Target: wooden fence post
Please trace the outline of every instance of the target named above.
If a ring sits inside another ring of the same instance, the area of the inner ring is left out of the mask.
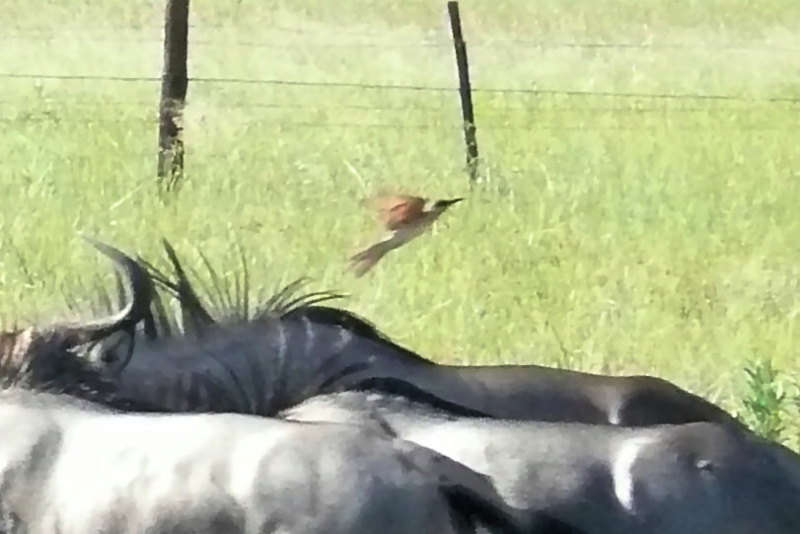
[[[470,80],[466,44],[463,38],[458,1],[448,1],[447,5],[455,51],[456,62],[459,79],[459,88],[466,148],[466,161],[471,185],[478,181],[478,150]]]
[[[183,125],[182,126],[183,113],[188,85],[187,60],[189,0],[167,0],[165,20],[162,81],[159,114],[158,178],[161,186],[169,191],[176,187],[184,173],[184,145],[182,137]]]

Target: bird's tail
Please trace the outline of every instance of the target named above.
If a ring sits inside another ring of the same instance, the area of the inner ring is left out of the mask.
[[[350,267],[353,271],[356,277],[361,277],[374,267],[392,248],[385,241],[381,241],[350,257]]]

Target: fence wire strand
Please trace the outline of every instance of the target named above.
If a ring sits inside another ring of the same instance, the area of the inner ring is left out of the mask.
[[[747,131],[791,131],[762,124],[710,124],[706,121],[697,121],[691,125],[675,124],[671,116],[689,117],[693,114],[706,114],[709,118],[721,112],[736,116],[737,120],[761,114],[767,105],[799,103],[800,96],[768,96],[741,94],[649,93],[582,90],[551,87],[488,87],[479,85],[471,91],[486,98],[476,102],[479,130],[538,131],[638,131],[655,129],[721,131],[733,129]],[[361,91],[389,92],[442,97],[438,104],[413,102],[398,104],[338,102],[317,107],[307,104],[205,98],[205,102],[220,109],[259,109],[265,112],[294,112],[293,121],[282,117],[247,118],[242,124],[269,124],[277,128],[318,128],[409,129],[460,128],[461,124],[451,113],[459,89],[455,84],[443,86],[360,81],[267,79],[240,77],[192,76],[188,83],[209,86],[269,86],[295,88],[351,90],[353,98],[358,98]],[[350,32],[350,42],[320,40],[314,29],[267,26],[262,32],[292,33],[309,38],[295,45],[280,42],[240,39],[190,38],[189,46],[244,46],[283,49],[313,47],[365,49],[452,48],[452,40],[387,40],[382,33]],[[0,117],[3,124],[36,123],[101,124],[126,121],[157,124],[157,95],[153,90],[153,101],[133,101],[52,99],[53,106],[97,107],[116,106],[124,110],[153,109],[145,116],[119,115],[111,119],[65,113],[57,108],[41,110],[52,103],[42,95],[28,103],[32,109]],[[470,40],[469,46],[540,52],[545,49],[674,50],[709,49],[749,53],[800,52],[800,48],[768,45],[750,46],[739,43],[673,43],[545,42],[521,39],[484,39]],[[40,82],[45,81],[147,84],[162,83],[162,77],[115,74],[67,74],[32,72],[0,72],[0,79]],[[96,43],[111,41],[145,43],[162,46],[160,28],[72,28],[77,40]],[[577,114],[601,116],[605,119],[640,114],[650,119],[660,112],[664,114],[663,121],[621,126],[595,123],[571,116]],[[318,113],[341,111],[380,115],[380,121],[312,120],[294,113],[300,110]],[[0,42],[11,40],[60,41],[65,33],[60,27],[57,36],[46,30],[20,30],[0,36]],[[412,111],[442,112],[441,120],[418,122],[385,115]],[[576,98],[570,105],[538,105],[549,97]],[[206,33],[228,28],[190,25],[190,32]],[[516,95],[523,104],[513,105],[492,95]],[[540,120],[539,114],[562,114],[567,120]],[[484,108],[492,110],[493,120],[485,120],[480,115]],[[589,99],[609,100],[609,105],[598,105]],[[740,103],[740,107],[717,107],[728,103]],[[521,114],[528,122],[496,119],[519,119]],[[788,107],[780,111],[800,111],[797,107]],[[671,102],[695,104],[688,107]],[[186,105],[192,108],[192,96]],[[611,105],[615,99],[623,105]]]
[[[793,103],[800,102],[800,97],[778,96],[765,97],[746,95],[667,93],[643,93],[523,88],[473,87],[472,93],[503,94],[542,95],[642,99],[707,100],[763,102],[784,102]],[[458,92],[456,87],[392,84],[326,81],[208,77],[189,77],[189,83],[265,85],[329,88],[348,88],[352,89],[443,93]],[[157,83],[162,81],[160,77],[109,75],[76,75],[54,74],[14,73],[2,72],[0,78],[34,80],[131,82]]]

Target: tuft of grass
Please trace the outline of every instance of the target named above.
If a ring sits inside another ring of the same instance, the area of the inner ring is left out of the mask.
[[[747,376],[746,391],[741,401],[745,412],[741,414],[743,421],[755,432],[769,439],[782,442],[786,428],[786,411],[790,399],[781,380],[781,375],[769,359],[750,360],[745,366],[744,370]]]

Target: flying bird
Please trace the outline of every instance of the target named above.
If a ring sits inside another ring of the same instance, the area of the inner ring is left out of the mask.
[[[379,241],[354,255],[350,258],[351,268],[354,272],[356,277],[361,277],[373,267],[389,252],[404,245],[428,230],[432,225],[448,208],[465,199],[461,198],[438,200],[433,200],[423,197],[398,194],[378,195],[371,202],[373,209],[377,210],[381,222],[388,233]]]

